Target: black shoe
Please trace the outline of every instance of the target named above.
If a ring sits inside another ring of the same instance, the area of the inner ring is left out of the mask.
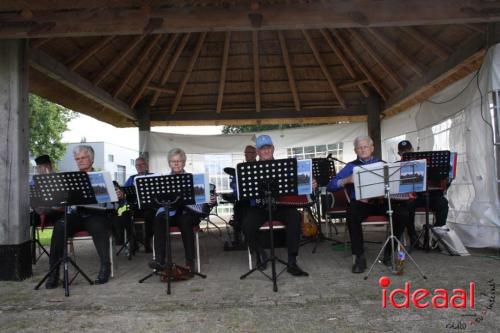
[[[362,255],[355,255],[353,267],[352,265],[352,273],[357,273],[355,274],[363,273],[365,270],[367,266],[366,264],[366,260],[364,254],[360,254]]]
[[[58,287],[59,285],[59,268],[58,268],[52,272],[48,277],[46,281],[45,288],[48,289],[54,289]]]
[[[309,274],[303,270],[295,263],[288,265],[287,270],[288,273],[294,276],[309,276]]]
[[[101,267],[97,277],[95,281],[94,280],[94,284],[103,284],[107,283],[111,274],[111,264],[109,263],[105,264],[101,264]]]
[[[166,268],[167,267],[165,263],[161,263],[155,260],[153,260],[149,262],[148,265],[151,269],[153,269],[157,271],[164,271]]]

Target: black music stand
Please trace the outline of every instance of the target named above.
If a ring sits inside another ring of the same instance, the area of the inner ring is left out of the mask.
[[[128,260],[131,260],[133,255],[135,255],[135,247],[136,240],[134,224],[133,225],[134,219],[134,212],[138,210],[138,205],[136,191],[135,186],[129,186],[121,188],[125,196],[130,213],[131,235],[127,235],[127,239],[118,251],[117,250],[116,256],[118,256],[122,251],[128,247],[129,251],[128,252]]]
[[[270,257],[257,266],[241,276],[240,279],[243,279],[271,262],[272,274],[271,277],[262,271],[260,272],[273,282],[273,291],[277,293],[277,278],[288,267],[288,263],[278,258],[275,254],[273,231],[272,214],[273,199],[281,195],[297,195],[297,161],[294,157],[290,159],[284,159],[242,163],[237,165],[237,179],[238,199],[260,199],[266,204],[268,212],[269,231],[270,241]],[[276,261],[285,266],[279,274],[276,273]]]
[[[36,208],[40,207],[35,205],[36,202],[40,202],[41,198],[41,192],[37,191],[34,185],[30,185],[29,188],[30,206],[32,211],[30,213],[31,240],[32,263],[35,265],[44,253],[48,257],[50,256],[48,252],[36,236],[36,224],[35,220]],[[37,255],[36,252],[37,246],[41,254]]]
[[[375,264],[384,253],[386,247],[390,241],[391,251],[391,263],[392,271],[396,274],[395,251],[395,242],[403,250],[405,254],[414,264],[424,279],[428,279],[417,263],[408,253],[404,246],[394,234],[393,227],[391,196],[391,183],[403,183],[412,185],[413,192],[417,191],[416,184],[420,178],[415,171],[415,164],[411,162],[402,162],[398,163],[393,163],[390,167],[387,163],[380,167],[374,169],[366,166],[359,166],[360,170],[357,174],[357,186],[355,181],[355,190],[359,199],[367,199],[378,195],[368,190],[383,187],[382,191],[387,201],[388,205],[387,214],[389,218],[390,235],[384,243],[380,251],[371,266],[364,279],[367,279]],[[407,168],[411,168],[412,171],[410,175],[396,179],[392,178],[399,173],[400,173],[403,165]],[[373,180],[363,179],[363,175],[374,175]]]
[[[422,159],[426,159],[427,163],[427,185],[425,193],[424,191],[425,203],[425,225],[412,246],[414,246],[419,243],[421,237],[423,236],[424,240],[423,248],[427,253],[430,249],[430,236],[431,232],[437,240],[447,251],[451,255],[453,255],[446,242],[443,242],[440,236],[433,231],[429,221],[430,201],[429,197],[430,197],[429,191],[430,191],[429,181],[434,182],[439,182],[448,179],[450,168],[450,151],[423,151],[421,152],[408,152],[403,154],[402,159],[404,161],[408,161]]]
[[[195,197],[193,183],[193,175],[188,173],[183,174],[156,176],[135,177],[136,190],[139,208],[144,208],[163,207],[165,214],[165,218],[167,234],[166,240],[167,262],[167,294],[171,295],[172,269],[174,265],[171,252],[170,221],[169,213],[171,208],[182,205],[195,204]],[[154,271],[138,281],[142,283],[154,275],[160,275],[160,272],[153,270]],[[192,273],[206,279],[206,276],[198,272]]]
[[[323,234],[321,226],[320,201],[320,187],[326,187],[332,177],[336,175],[334,161],[328,158],[316,158],[312,159],[313,166],[312,164],[313,177],[316,179],[318,186],[315,194],[316,216],[315,220],[317,225],[318,231],[317,235],[311,240],[306,241],[304,244],[310,242],[315,242],[312,253],[315,253],[320,242],[329,241],[333,243],[333,245],[342,244],[342,243],[334,239],[328,237]]]
[[[42,195],[36,200],[34,200],[33,205],[38,206],[63,206],[64,212],[64,246],[63,257],[56,263],[36,286],[35,291],[39,288],[52,272],[58,269],[59,265],[63,262],[64,272],[64,282],[65,296],[69,296],[69,282],[68,263],[72,265],[87,281],[90,285],[94,284],[91,280],[75,262],[68,256],[67,239],[67,218],[69,206],[78,205],[96,204],[97,202],[88,174],[85,172],[65,172],[63,173],[58,173],[39,175],[34,176],[35,189]]]

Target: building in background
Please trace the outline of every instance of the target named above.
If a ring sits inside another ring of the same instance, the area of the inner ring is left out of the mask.
[[[138,150],[128,148],[105,142],[86,142],[82,143],[69,143],[64,157],[57,165],[58,172],[71,171],[76,171],[76,166],[73,155],[73,151],[74,147],[83,144],[91,146],[95,150],[94,165],[95,171],[106,171],[110,172],[112,179],[123,185],[127,178],[131,175],[136,173],[135,166],[135,160],[138,156]]]

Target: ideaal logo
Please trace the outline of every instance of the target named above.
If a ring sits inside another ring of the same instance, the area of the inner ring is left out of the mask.
[[[454,289],[450,292],[446,289],[438,288],[432,291],[424,288],[419,288],[412,291],[410,282],[406,282],[404,288],[395,288],[389,292],[387,288],[391,285],[391,279],[383,275],[379,280],[379,284],[382,288],[382,308],[387,308],[388,304],[394,308],[409,308],[410,304],[414,307],[420,309],[431,307],[437,309],[446,308],[450,308],[462,309],[466,308],[475,309],[475,282],[470,282],[467,289],[462,289],[458,288]],[[395,299],[398,298],[399,302]]]

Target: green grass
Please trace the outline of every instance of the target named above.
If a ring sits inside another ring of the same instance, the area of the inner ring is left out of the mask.
[[[52,228],[48,228],[43,230],[38,230],[39,239],[40,243],[44,246],[50,246],[51,239],[53,230]]]

